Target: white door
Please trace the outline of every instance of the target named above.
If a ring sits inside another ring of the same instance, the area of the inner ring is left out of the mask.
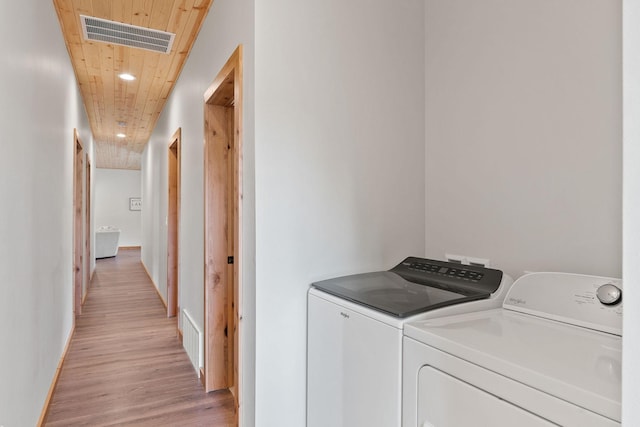
[[[469,384],[429,366],[425,366],[419,370],[418,389],[418,427],[458,427],[463,426],[486,427],[536,427],[557,425]]]

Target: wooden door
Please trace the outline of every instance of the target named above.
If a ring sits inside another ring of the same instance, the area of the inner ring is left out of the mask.
[[[204,381],[206,390],[230,389],[235,396],[237,405],[241,405],[239,383],[239,354],[241,350],[239,339],[241,332],[239,309],[240,305],[241,273],[241,215],[242,113],[242,50],[240,45],[229,59],[205,94],[205,145],[204,149],[205,219],[205,354]]]
[[[176,316],[178,312],[179,253],[179,226],[180,204],[180,167],[181,137],[181,129],[179,128],[172,137],[169,145],[168,156],[168,215],[167,224],[168,228],[167,245],[167,316],[172,317]]]
[[[88,153],[86,154],[85,183],[86,187],[85,192],[85,261],[84,266],[85,270],[84,279],[85,286],[83,298],[83,304],[88,291],[91,279],[91,247],[93,231],[91,227],[91,166]]]
[[[73,199],[73,235],[73,254],[73,280],[74,312],[76,317],[81,314],[82,306],[83,261],[83,253],[84,249],[83,238],[83,147],[78,135],[77,130],[74,130],[74,150]]]

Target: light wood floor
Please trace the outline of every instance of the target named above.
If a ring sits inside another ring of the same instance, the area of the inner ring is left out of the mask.
[[[51,402],[45,426],[231,426],[235,422],[234,403],[231,394],[226,391],[205,394],[190,362],[177,337],[175,319],[167,319],[165,309],[141,264],[139,249],[121,249],[116,257],[97,261],[96,272],[80,317]]]

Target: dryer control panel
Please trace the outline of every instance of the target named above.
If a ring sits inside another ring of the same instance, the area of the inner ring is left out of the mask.
[[[534,315],[545,318],[622,336],[622,283],[621,279],[566,273],[532,273],[523,276],[516,280],[505,297],[503,308],[510,310]]]

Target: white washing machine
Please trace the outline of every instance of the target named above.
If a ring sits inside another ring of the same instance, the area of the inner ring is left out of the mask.
[[[410,257],[389,271],[360,274],[313,283],[308,296],[307,417],[307,427],[397,427],[401,426],[402,360],[402,327],[408,321],[500,307],[512,280],[498,270]]]
[[[507,294],[502,308],[410,323],[405,326],[403,369],[403,427],[432,427],[489,426],[493,427],[530,426],[619,426],[621,418],[621,355],[622,293],[620,280],[593,276],[559,273],[533,273],[517,279]]]

